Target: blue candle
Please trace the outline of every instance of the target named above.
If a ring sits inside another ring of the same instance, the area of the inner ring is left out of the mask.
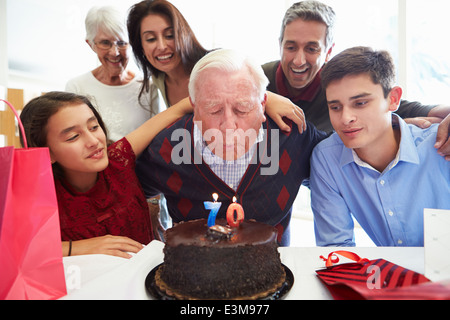
[[[221,202],[217,202],[218,196],[218,194],[214,193],[213,196],[214,202],[206,201],[205,200],[204,205],[206,210],[211,210],[209,215],[207,225],[208,223],[208,227],[211,227],[215,225],[215,220],[222,203]]]

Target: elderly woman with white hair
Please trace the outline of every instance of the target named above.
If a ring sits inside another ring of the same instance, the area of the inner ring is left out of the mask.
[[[131,51],[128,41],[128,34],[125,23],[125,18],[113,7],[108,6],[104,7],[92,7],[85,18],[86,34],[86,42],[97,55],[101,65],[95,69],[70,80],[66,85],[66,91],[88,96],[101,115],[107,127],[110,139],[116,141],[134,130],[154,115],[160,112],[160,103],[157,89],[152,83],[147,93],[138,98],[141,85],[140,78],[133,72],[127,69]]]

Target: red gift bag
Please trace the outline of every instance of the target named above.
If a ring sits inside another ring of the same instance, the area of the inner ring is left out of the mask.
[[[23,127],[15,109],[6,101],[2,100],[13,110],[18,120],[25,146],[24,150],[11,147],[0,148],[0,299],[55,299],[66,295],[66,289],[63,262],[58,209],[50,157],[48,148],[28,148]]]
[[[326,285],[335,300],[351,299],[390,300],[433,299],[440,299],[445,300],[450,299],[450,283],[432,283],[423,275],[383,259],[370,260],[366,259],[361,259],[357,254],[347,251],[337,251],[329,253],[328,258],[321,257],[326,263],[326,269],[316,270],[318,276]],[[337,265],[332,265],[339,262],[338,254],[356,262]]]

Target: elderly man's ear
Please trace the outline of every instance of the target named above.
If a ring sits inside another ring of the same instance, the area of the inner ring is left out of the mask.
[[[196,107],[192,100],[190,96],[189,97],[189,102],[192,107],[194,116],[194,121],[199,121],[199,117],[198,119],[199,116],[198,111],[197,112]]]
[[[263,107],[263,110],[265,113],[265,109],[268,97],[266,92],[264,95],[264,97],[262,103],[261,103]]]
[[[261,102],[262,108],[262,112],[264,116],[264,120],[262,121],[264,122],[266,121],[265,112],[267,101],[268,97],[266,92],[264,95],[263,101]]]
[[[191,105],[193,109],[193,113],[195,114],[195,111],[196,107],[192,100],[190,96],[189,97],[189,102]]]

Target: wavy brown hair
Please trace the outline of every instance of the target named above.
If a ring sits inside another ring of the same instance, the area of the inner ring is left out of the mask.
[[[177,8],[169,2],[164,0],[144,0],[132,6],[129,11],[127,24],[129,36],[129,40],[133,50],[134,56],[138,65],[143,72],[144,78],[142,87],[139,94],[139,99],[145,91],[149,91],[150,82],[149,80],[151,75],[159,76],[162,72],[149,63],[143,50],[141,39],[141,23],[144,18],[151,14],[162,15],[168,17],[172,24],[174,32],[175,46],[181,57],[182,63],[186,72],[190,74],[194,66],[208,51],[200,44],[186,20]]]

